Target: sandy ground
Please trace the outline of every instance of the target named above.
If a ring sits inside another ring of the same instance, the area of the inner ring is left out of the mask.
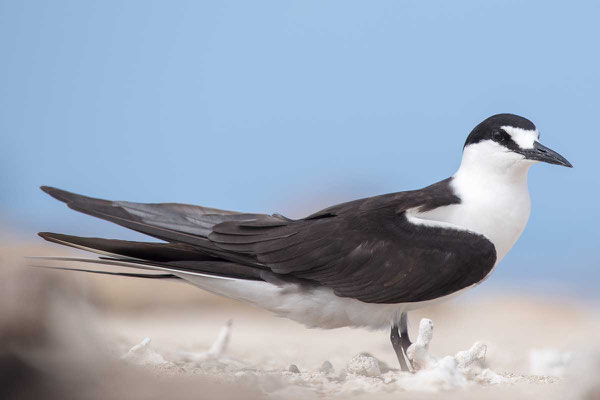
[[[159,398],[296,399],[300,398],[411,399],[447,398],[476,399],[500,398],[589,399],[600,398],[599,374],[600,368],[600,315],[595,304],[556,298],[552,299],[497,293],[466,295],[448,303],[409,314],[411,337],[417,340],[420,320],[427,317],[434,322],[433,338],[425,355],[429,363],[414,375],[400,372],[386,332],[346,329],[314,330],[235,301],[220,298],[183,284],[43,270],[25,267],[24,255],[42,255],[75,254],[56,247],[26,245],[8,242],[0,248],[0,398]],[[457,353],[471,348],[477,342],[482,343],[471,353]]]

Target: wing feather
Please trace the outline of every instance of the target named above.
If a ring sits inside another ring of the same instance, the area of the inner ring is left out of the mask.
[[[301,220],[263,224],[256,231],[256,240],[246,237],[239,241],[240,234],[251,235],[252,231],[243,225],[249,222],[227,222],[216,225],[208,236],[218,246],[234,252],[239,250],[256,256],[257,260],[277,274],[309,280],[333,289],[338,296],[355,298],[365,302],[388,303],[399,303],[425,301],[446,295],[481,281],[494,266],[496,258],[495,248],[489,240],[476,233],[415,225],[409,222],[404,213],[408,208],[441,206],[456,203],[456,198],[445,187],[449,181],[442,181],[439,187],[432,186],[419,192],[407,192],[352,202],[330,208]]]
[[[450,189],[450,178],[418,191],[401,192],[357,200],[331,207],[300,220],[292,220],[276,214],[246,214],[204,207],[171,203],[151,204],[115,202],[87,197],[48,187],[42,189],[75,210],[104,219],[163,240],[174,246],[165,251],[158,243],[130,247],[124,243],[94,241],[95,250],[122,254],[121,258],[111,258],[112,262],[130,261],[132,256],[141,267],[156,267],[168,271],[172,269],[213,273],[212,268],[231,275],[258,279],[265,270],[273,271],[273,279],[298,280],[331,288],[336,295],[376,303],[405,303],[429,300],[446,295],[481,281],[494,266],[496,257],[494,245],[483,236],[470,232],[415,225],[409,222],[405,215],[406,209],[417,208],[427,210],[460,202]],[[66,240],[78,248],[89,248],[90,243],[83,240]],[[186,260],[196,254],[200,254],[198,260]]]

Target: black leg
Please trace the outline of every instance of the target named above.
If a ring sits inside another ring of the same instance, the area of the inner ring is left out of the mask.
[[[402,347],[402,340],[398,330],[398,325],[392,325],[391,330],[390,339],[395,352],[397,357],[402,371],[410,372],[410,371],[406,362],[405,356]]]
[[[409,367],[410,363],[407,356],[407,351],[408,347],[412,344],[408,336],[407,317],[407,313],[402,313],[400,320],[400,326],[392,325],[390,337],[392,345],[394,349],[396,354],[402,371],[410,372],[411,368]]]
[[[401,314],[400,323],[400,328],[401,346],[403,351],[405,355],[407,355],[407,351],[409,346],[413,344],[412,343],[409,338],[408,330],[407,313],[405,312]]]

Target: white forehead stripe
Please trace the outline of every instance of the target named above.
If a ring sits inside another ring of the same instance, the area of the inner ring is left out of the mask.
[[[522,149],[529,149],[533,148],[535,142],[539,141],[539,132],[536,130],[527,130],[520,128],[509,126],[502,126],[501,128],[509,134],[514,142]]]

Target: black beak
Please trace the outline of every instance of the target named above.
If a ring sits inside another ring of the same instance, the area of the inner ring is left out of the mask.
[[[522,153],[526,159],[534,160],[544,162],[551,164],[561,165],[567,167],[572,168],[572,164],[561,155],[538,142],[535,142],[533,147],[534,148],[522,151]]]

